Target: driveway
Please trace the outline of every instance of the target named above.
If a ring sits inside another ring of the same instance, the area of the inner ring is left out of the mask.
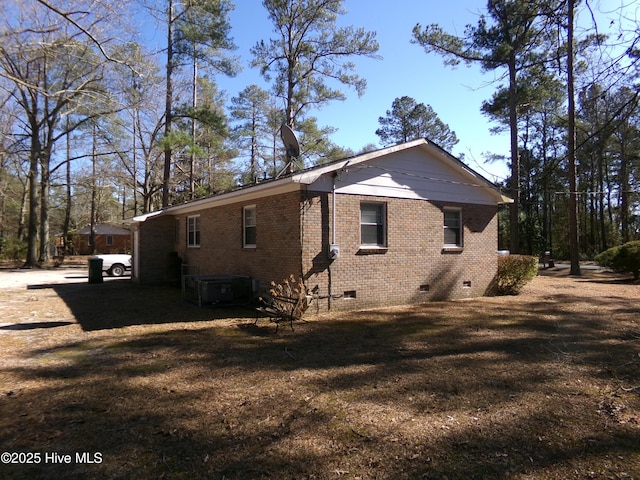
[[[10,269],[0,269],[0,289],[23,289],[30,286],[56,284],[83,283],[88,283],[88,271],[87,267],[79,267],[66,267],[46,269],[35,268],[29,269],[22,268]],[[103,275],[104,281],[116,280],[116,277],[110,277]]]

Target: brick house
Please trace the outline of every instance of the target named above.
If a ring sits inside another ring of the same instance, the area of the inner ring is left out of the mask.
[[[495,186],[439,147],[423,138],[306,170],[287,176],[136,217],[132,220],[133,248],[133,279],[144,284],[168,280],[170,266],[176,253],[186,265],[197,266],[201,275],[245,275],[258,280],[261,288],[266,289],[272,280],[278,282],[292,274],[303,277],[309,287],[318,287],[320,309],[345,310],[376,306],[483,296],[494,292],[497,266],[497,205],[511,202]]]
[[[89,255],[94,253],[101,254],[110,254],[129,253],[131,250],[131,234],[130,230],[121,226],[112,224],[95,224],[95,251],[91,242],[91,227],[88,225],[70,237],[73,245],[74,253],[78,255]]]

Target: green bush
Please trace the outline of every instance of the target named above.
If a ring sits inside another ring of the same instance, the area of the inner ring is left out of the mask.
[[[632,241],[619,246],[613,247],[599,254],[595,258],[596,262],[601,266],[609,268],[619,273],[629,273],[633,274],[634,281],[640,278],[640,241]]]
[[[594,259],[600,266],[608,268],[613,268],[614,263],[616,258],[619,254],[621,246],[615,246],[604,251],[595,256]]]
[[[532,256],[514,255],[498,256],[498,294],[503,295],[517,295],[525,285],[533,279],[537,275],[538,267],[538,258]]]

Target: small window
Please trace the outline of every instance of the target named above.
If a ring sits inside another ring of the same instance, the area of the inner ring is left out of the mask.
[[[200,247],[200,215],[197,216],[192,216],[188,217],[187,226],[187,247]]]
[[[251,206],[244,207],[243,212],[243,246],[246,248],[252,248],[256,246],[256,209],[255,205]]]
[[[462,212],[458,209],[448,209],[444,211],[444,247],[455,247],[459,248],[462,247]]]
[[[360,207],[361,215],[361,245],[369,247],[386,247],[385,216],[385,204],[379,203],[362,203]]]
[[[107,235],[106,238],[106,246],[113,246],[114,244],[114,236],[112,235]]]

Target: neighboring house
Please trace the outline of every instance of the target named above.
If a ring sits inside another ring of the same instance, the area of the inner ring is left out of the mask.
[[[133,279],[144,284],[169,280],[171,262],[178,256],[202,275],[245,275],[258,280],[262,290],[268,290],[271,281],[279,282],[291,274],[304,278],[310,288],[317,287],[320,308],[338,310],[480,296],[494,293],[497,267],[497,205],[511,202],[495,186],[436,145],[421,139],[305,170],[288,176],[136,217],[132,220],[133,244]]]
[[[110,224],[97,224],[95,227],[95,252],[91,240],[91,227],[87,226],[75,234],[70,237],[73,245],[74,253],[78,255],[103,254],[119,254],[130,253],[131,249],[131,231],[121,226]]]

